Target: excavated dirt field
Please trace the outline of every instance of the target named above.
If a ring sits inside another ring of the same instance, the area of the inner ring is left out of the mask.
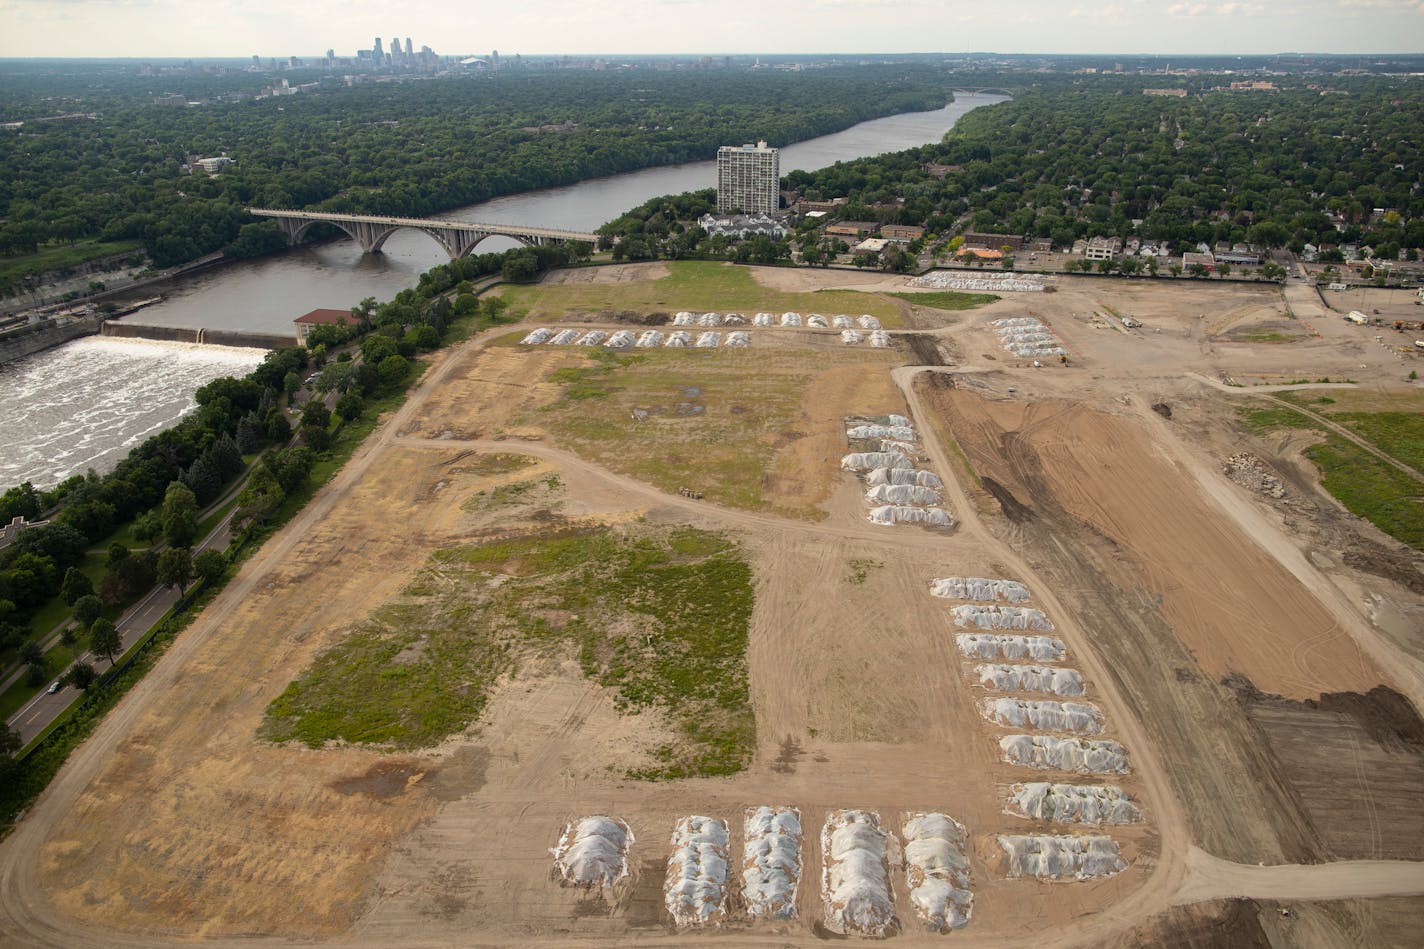
[[[1416,941],[1420,897],[1419,864],[1362,864],[1348,893],[1320,882],[1335,860],[1424,860],[1424,753],[1418,637],[1406,620],[1424,606],[1406,582],[1414,560],[1334,509],[1296,462],[1234,428],[1231,393],[1209,388],[1225,374],[1344,375],[1351,361],[1394,359],[1337,327],[1294,343],[1224,342],[1219,334],[1281,317],[1280,295],[1264,288],[1081,279],[919,326],[895,356],[934,371],[888,370],[884,352],[826,362],[795,389],[791,424],[758,435],[774,453],[761,492],[822,516],[795,519],[683,497],[577,456],[539,424],[564,391],[548,376],[585,360],[571,349],[510,346],[497,334],[436,355],[416,392],[301,514],[261,550],[89,739],[0,848],[0,930],[18,945],[143,946],[174,942],[378,945],[594,945],[715,940],[725,945],[808,946],[822,942],[820,825],[831,808],[873,808],[895,830],[906,811],[943,810],[968,827],[973,919],[961,939],[984,945],[1408,945]],[[735,538],[752,567],[756,596],[746,661],[757,730],[755,762],[737,776],[646,783],[627,778],[671,733],[663,715],[621,713],[614,693],[584,678],[575,655],[544,654],[501,679],[479,723],[431,750],[389,755],[361,747],[274,746],[256,738],[265,708],[320,652],[400,593],[434,549],[567,523],[703,527]],[[1108,829],[1129,865],[1119,876],[1083,884],[1007,880],[996,833],[1100,833],[1092,827],[1041,824],[1004,814],[1003,791],[1016,780],[1095,781],[1001,763],[997,729],[977,713],[984,693],[955,649],[947,602],[927,593],[934,576],[1009,577],[1026,581],[1106,720],[1105,736],[1127,747],[1132,773],[1110,777],[1142,806],[1144,823]],[[663,870],[674,819],[700,813],[728,820],[737,859],[744,806],[795,804],[805,832],[797,921],[678,936],[662,903]],[[910,414],[959,524],[953,531],[870,525],[860,481],[838,470],[843,416]],[[548,856],[567,820],[601,812],[626,820],[636,834],[630,878],[604,894],[558,886]],[[989,320],[1033,313],[1070,349],[1069,366],[1034,369],[1002,350]],[[796,291],[857,281],[868,289],[899,289],[904,277],[769,269],[756,277]],[[1273,498],[1224,476],[1222,462],[1245,449],[1279,476],[1290,497]],[[801,360],[820,343],[811,334],[765,333],[753,345]],[[945,945],[919,927],[899,870],[893,890],[908,944]],[[557,474],[557,483],[514,504],[489,503],[493,488]],[[624,281],[664,275],[662,266],[576,271],[577,279]],[[1102,317],[1110,308],[1150,324],[1128,332]],[[511,452],[536,463],[510,471],[486,461]]]

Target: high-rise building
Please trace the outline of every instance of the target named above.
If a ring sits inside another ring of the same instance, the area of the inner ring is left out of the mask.
[[[718,178],[717,211],[723,214],[738,210],[748,214],[776,213],[779,209],[779,149],[768,147],[766,141],[759,141],[756,145],[724,146],[719,149],[717,161]]]
[[[410,37],[405,37],[405,56],[408,60],[413,58],[413,44]]]
[[[373,53],[373,57],[379,62],[384,60],[384,54],[382,38],[377,36],[374,41]]]

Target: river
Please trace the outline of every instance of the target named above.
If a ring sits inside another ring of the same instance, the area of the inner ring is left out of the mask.
[[[0,367],[0,401],[8,418],[0,424],[0,488],[29,480],[43,488],[90,467],[106,472],[141,438],[172,423],[193,405],[192,392],[213,377],[246,372],[260,354],[248,350],[240,360],[198,359],[195,353],[220,347],[192,348],[133,340],[82,340]],[[449,258],[430,237],[404,229],[390,236],[381,254],[365,255],[349,239],[297,248],[280,255],[223,266],[160,286],[165,301],[137,312],[125,322],[164,327],[198,327],[266,333],[291,333],[293,318],[318,307],[347,309],[368,296],[383,301],[414,285],[421,273]],[[500,198],[441,215],[458,220],[527,224],[589,231],[655,196],[716,187],[715,161],[648,169]],[[1006,100],[999,95],[960,95],[944,109],[886,117],[781,149],[781,172],[819,169],[834,163],[936,142],[970,109]],[[489,238],[477,252],[501,251],[517,245],[511,239]]]

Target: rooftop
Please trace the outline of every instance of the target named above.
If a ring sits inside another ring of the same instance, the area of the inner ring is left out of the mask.
[[[339,324],[353,321],[352,315],[349,310],[344,310],[324,308],[317,308],[295,319],[294,323],[313,324]]]

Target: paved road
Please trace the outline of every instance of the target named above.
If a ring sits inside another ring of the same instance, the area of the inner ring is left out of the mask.
[[[55,693],[40,692],[9,719],[8,725],[26,744],[41,732],[80,697],[79,690],[65,684]],[[128,609],[117,622],[124,650],[155,625],[179,599],[178,594],[172,588],[156,587],[143,598]],[[229,512],[193,550],[194,554],[205,549],[225,550],[231,538],[230,524],[234,512]],[[111,667],[108,661],[85,652],[78,660],[91,663],[101,673]]]

